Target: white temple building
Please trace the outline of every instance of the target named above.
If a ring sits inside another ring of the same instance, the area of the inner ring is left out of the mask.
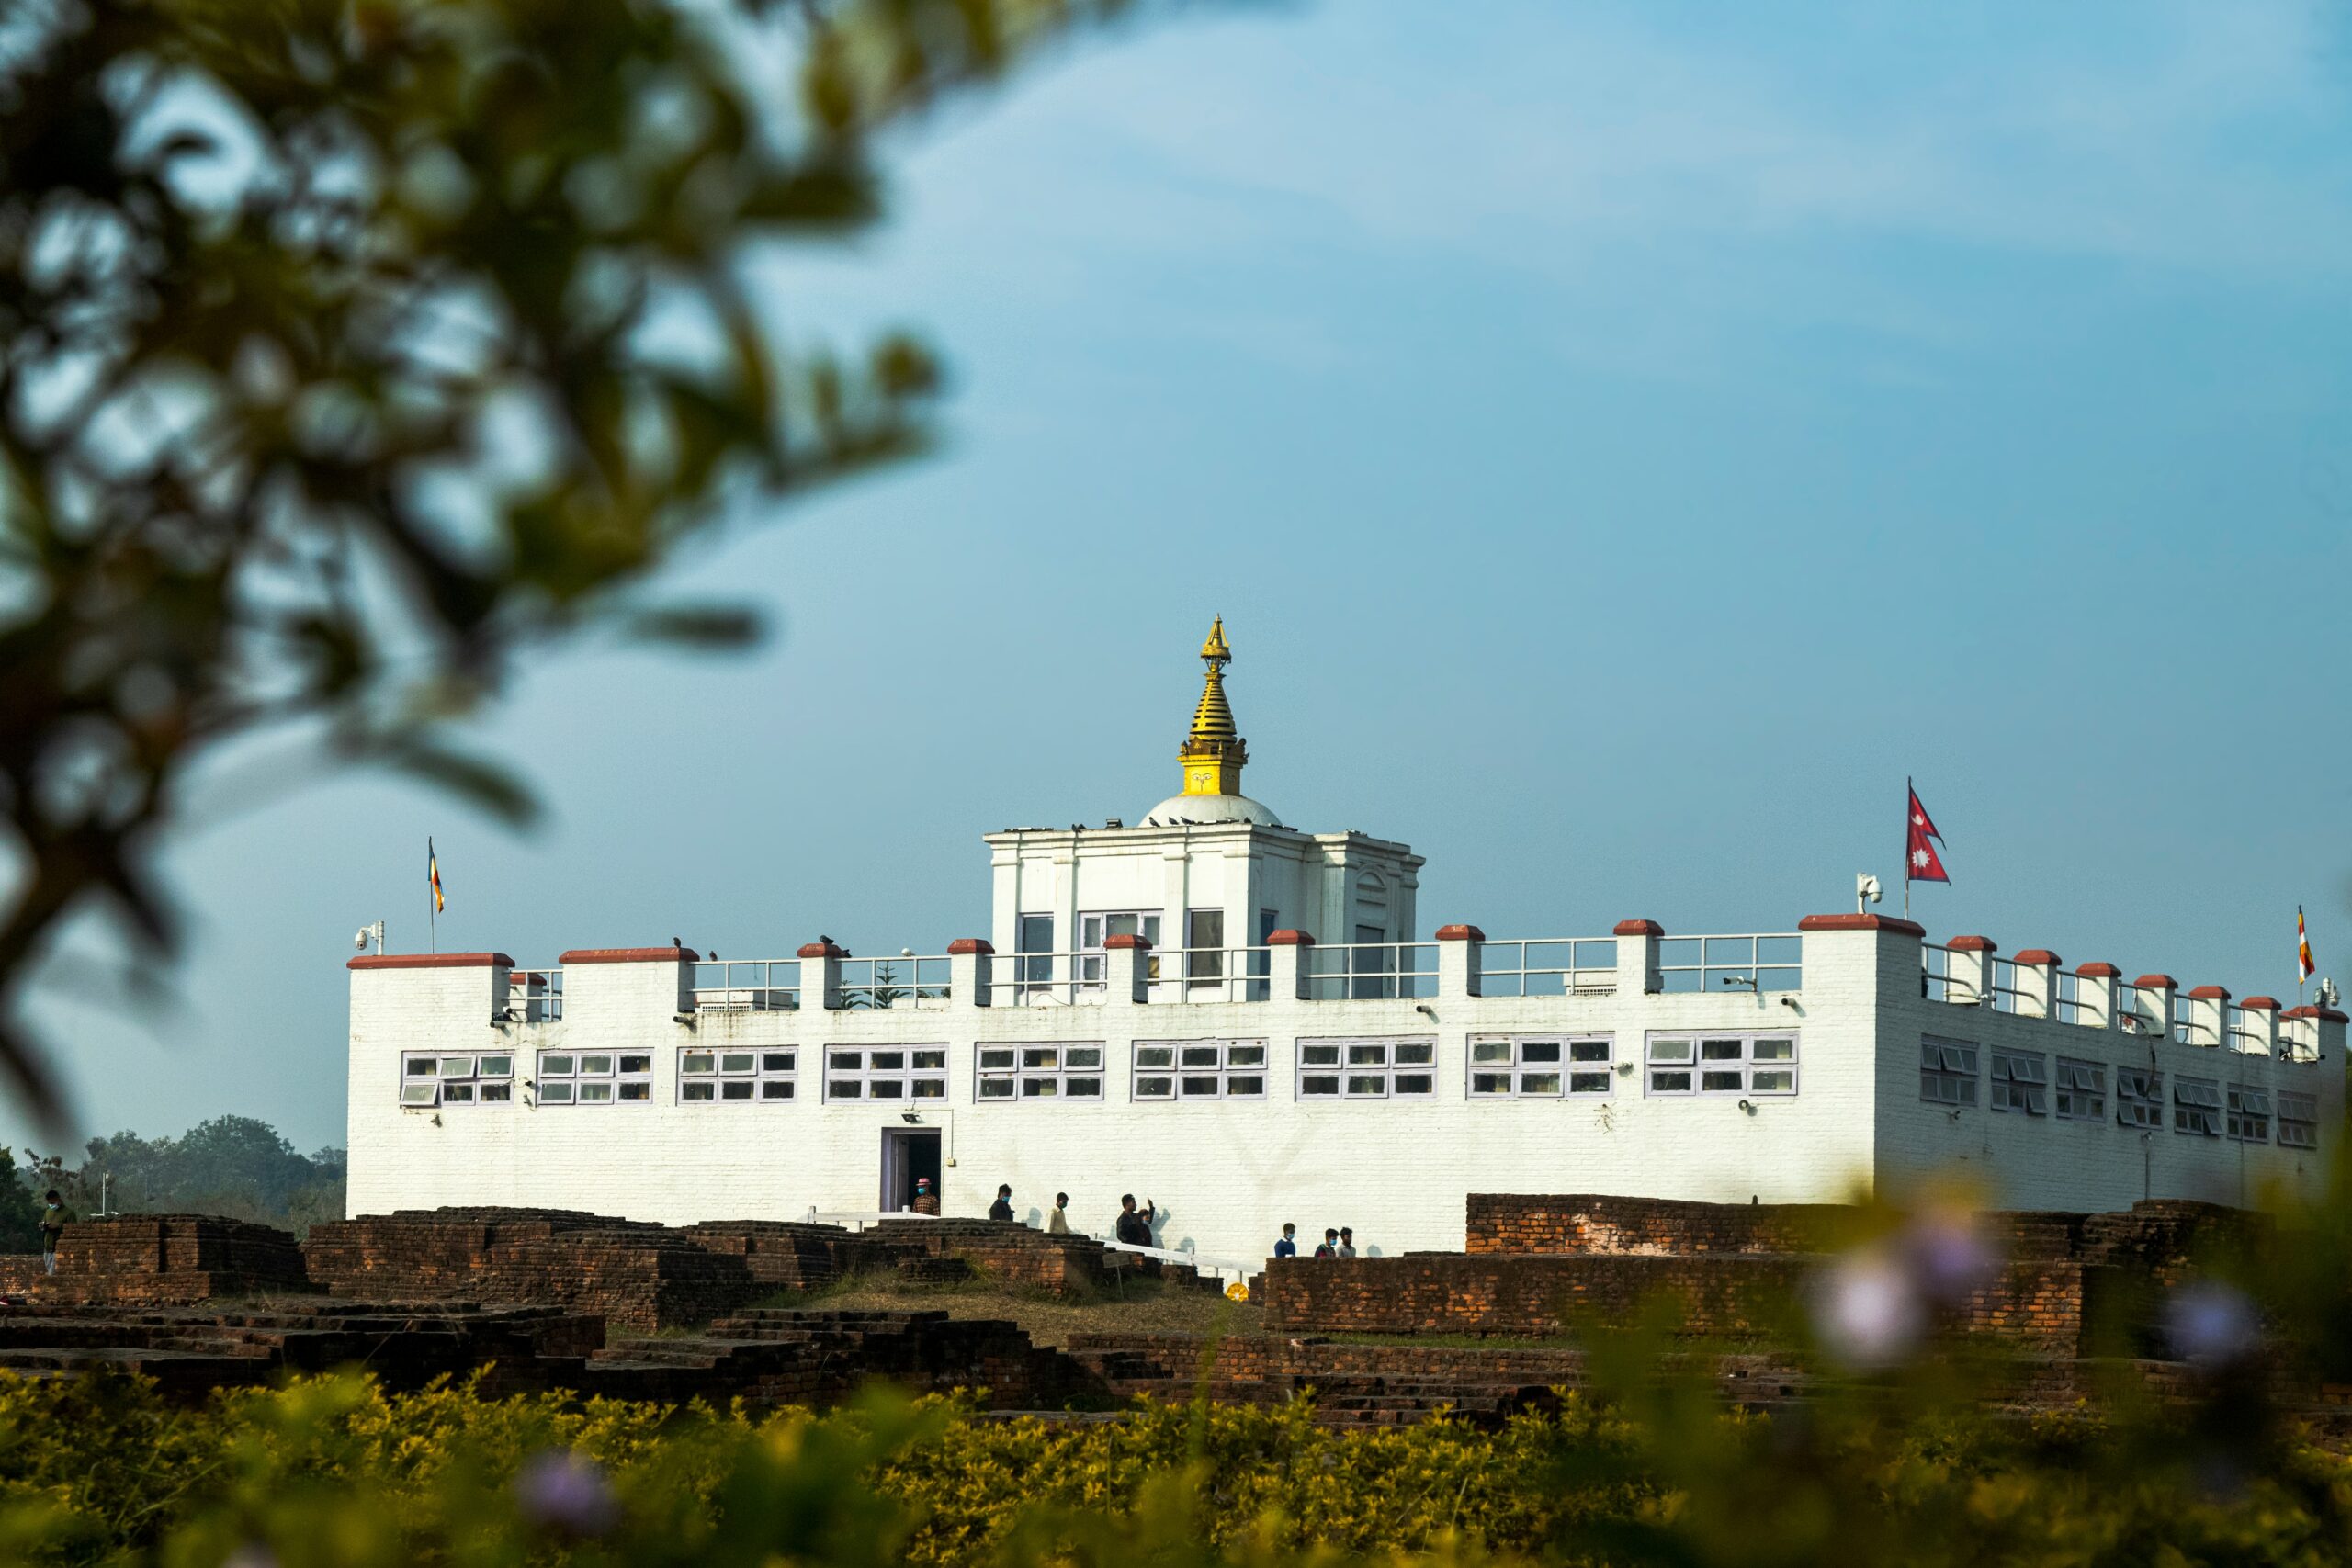
[[[1860,912],[1801,917],[1778,932],[1683,935],[1630,918],[1577,937],[1497,940],[1464,923],[1421,937],[1415,908],[1421,857],[1392,840],[1295,829],[1240,790],[1247,755],[1223,687],[1231,653],[1219,624],[1204,648],[1205,687],[1180,752],[1182,789],[1125,826],[990,832],[990,931],[931,956],[858,959],[822,941],[776,961],[707,963],[682,947],[577,949],[537,969],[497,953],[367,955],[350,960],[349,1203],[353,1214],[453,1204],[565,1207],[672,1223],[898,1211],[927,1176],[949,1214],[982,1214],[1003,1181],[1034,1224],[1063,1190],[1077,1229],[1107,1235],[1122,1192],[1157,1201],[1161,1243],[1245,1264],[1265,1257],[1286,1220],[1308,1241],[1345,1223],[1367,1251],[1461,1247],[1467,1192],[1594,1192],[1735,1201],[1832,1201],[1954,1179],[1999,1207],[2099,1211],[2157,1196],[2254,1203],[2274,1190],[2316,1194],[2343,1128],[2345,1015],[2173,980],[1962,936],[1935,945],[1910,921]]]

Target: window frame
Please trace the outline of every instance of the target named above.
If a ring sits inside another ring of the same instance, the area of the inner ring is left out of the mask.
[[[2151,1066],[2118,1065],[2112,1073],[2117,1125],[2143,1132],[2162,1131],[2166,1123],[2165,1076],[2162,1068]]]
[[[513,1050],[445,1053],[404,1050],[401,1053],[395,1100],[401,1109],[425,1110],[449,1105],[512,1104],[514,1077]],[[491,1063],[504,1063],[504,1071],[485,1070]],[[463,1071],[453,1073],[446,1070],[454,1063],[463,1063]],[[430,1071],[415,1071],[418,1063],[429,1064]],[[419,1089],[427,1091],[422,1099],[414,1096]],[[453,1098],[447,1089],[463,1090]]]
[[[2224,1122],[2226,1137],[2236,1142],[2267,1145],[2271,1140],[2271,1126],[2273,1119],[2273,1091],[2266,1085],[2232,1083],[2226,1086],[2224,1097]],[[2259,1109],[2251,1108],[2247,1102],[2249,1097],[2259,1099]],[[2246,1124],[2259,1122],[2253,1131],[2245,1131]]]
[[[2318,1134],[2320,1115],[2319,1097],[2316,1092],[2279,1089],[2275,1094],[2276,1141],[2278,1147],[2316,1150],[2319,1146]],[[2290,1124],[2306,1131],[2292,1140],[2287,1135]],[[2290,1103],[2295,1113],[2290,1115]]]
[[[676,1057],[674,1102],[681,1105],[779,1105],[797,1102],[799,1045],[789,1043],[750,1047],[679,1046]],[[739,1055],[751,1058],[748,1067],[729,1068],[727,1059]],[[727,1094],[728,1086],[745,1085],[751,1092],[741,1095]],[[780,1067],[770,1066],[772,1057],[789,1055],[790,1065]],[[709,1057],[711,1064],[707,1069],[691,1066],[695,1057]],[[692,1092],[705,1087],[713,1091],[707,1095]],[[769,1093],[771,1088],[782,1088],[782,1094]]]
[[[977,1105],[1048,1103],[1101,1103],[1107,1100],[1107,1041],[1095,1040],[1063,1042],[978,1042],[974,1046],[973,1103]],[[1091,1068],[1069,1064],[1069,1052],[1093,1051],[1096,1064]],[[1040,1052],[1054,1052],[1054,1063],[1043,1066],[1032,1064],[1027,1057]],[[1091,1093],[1070,1093],[1071,1083],[1091,1081],[1095,1085]],[[1011,1053],[1012,1060],[1007,1065],[989,1065],[990,1053]],[[1050,1093],[1026,1093],[1031,1083],[1052,1083]],[[1011,1085],[1011,1092],[990,1096],[987,1086],[999,1083]]]
[[[925,1105],[945,1106],[949,1101],[948,1044],[930,1042],[900,1044],[860,1044],[829,1043],[821,1047],[821,1103],[857,1105],[879,1103],[895,1108]],[[897,1054],[906,1059],[897,1066],[876,1066],[871,1058],[879,1054]],[[854,1054],[860,1060],[859,1066],[845,1068],[837,1064],[836,1056]],[[854,1082],[862,1086],[857,1093],[844,1095],[835,1092],[843,1082]],[[882,1085],[895,1085],[901,1092],[879,1094],[871,1091]],[[936,1057],[936,1061],[918,1066],[918,1055]],[[922,1087],[936,1083],[935,1093],[917,1092]]]
[[[531,1081],[535,1107],[643,1105],[651,1103],[651,1051],[550,1047],[538,1050],[534,1058],[535,1075]],[[563,1072],[552,1072],[548,1064],[556,1059],[574,1064]],[[581,1090],[610,1088],[611,1093],[589,1096]],[[596,1061],[607,1064],[600,1068],[587,1066]],[[552,1089],[564,1091],[551,1097]]]
[[[2220,1137],[2223,1134],[2224,1102],[2220,1080],[2177,1076],[2173,1079],[2172,1127],[2177,1135]]]
[[[1135,1040],[1130,1046],[1130,1103],[1159,1103],[1230,1100],[1266,1100],[1266,1081],[1271,1070],[1269,1042],[1263,1037]],[[1214,1067],[1184,1061],[1185,1053],[1216,1049],[1218,1062]],[[1186,1081],[1215,1078],[1215,1092],[1188,1091]],[[1147,1052],[1168,1052],[1170,1060],[1166,1066],[1146,1066],[1143,1054]],[[1259,1058],[1255,1064],[1232,1062],[1231,1054],[1236,1051],[1254,1051]],[[1145,1084],[1166,1079],[1168,1091],[1146,1093]],[[1254,1090],[1234,1090],[1231,1083],[1254,1079],[1258,1086]]]
[[[1947,1111],[1979,1108],[1978,1086],[1984,1062],[1980,1043],[1931,1033],[1920,1035],[1920,1103]],[[1956,1086],[1966,1091],[1959,1096],[1931,1092],[1931,1086]],[[1955,1067],[1947,1053],[1965,1053],[1965,1066]],[[1929,1052],[1936,1053],[1935,1065],[1929,1066]]]
[[[1991,1046],[1987,1080],[1987,1110],[1995,1113],[2043,1117],[2048,1114],[2050,1084],[2047,1054],[2020,1047]],[[2019,1068],[2030,1069],[2030,1076],[2018,1076]]]
[[[2099,1122],[2105,1121],[2108,1100],[2109,1070],[2107,1064],[2096,1060],[2061,1055],[2057,1057],[2052,1084],[2052,1115],[2054,1120]],[[2067,1077],[2070,1070],[2086,1071],[2096,1076],[2096,1082],[2086,1086],[2068,1083]],[[2068,1100],[2086,1095],[2094,1098],[2089,1110],[2069,1109]]]
[[[1355,1102],[1395,1100],[1420,1102],[1436,1099],[1438,1043],[1435,1035],[1301,1037],[1295,1042],[1294,1099],[1300,1102]],[[1420,1087],[1400,1090],[1396,1086],[1399,1078],[1419,1080]],[[1329,1051],[1335,1055],[1331,1062],[1310,1061],[1310,1055]],[[1310,1088],[1310,1079],[1331,1079],[1331,1089]],[[1357,1060],[1359,1053],[1380,1052],[1378,1060]],[[1415,1053],[1420,1060],[1399,1060],[1399,1050]],[[1376,1087],[1359,1090],[1359,1081],[1369,1081]]]
[[[1699,1029],[1669,1029],[1645,1032],[1642,1073],[1644,1098],[1698,1099],[1792,1099],[1800,1095],[1801,1032],[1792,1030],[1731,1031]],[[1759,1058],[1755,1052],[1759,1043],[1787,1042],[1788,1055]],[[1758,1075],[1786,1072],[1786,1088],[1757,1088]],[[1691,1080],[1687,1088],[1658,1088],[1659,1074],[1683,1074]],[[1686,1043],[1691,1048],[1687,1057],[1660,1056],[1658,1046]],[[1707,1055],[1708,1047],[1735,1043],[1741,1047],[1737,1057]],[[1729,1077],[1736,1069],[1738,1087],[1707,1085],[1708,1076]]]
[[[1612,1099],[1618,1061],[1614,1032],[1554,1032],[1471,1035],[1465,1043],[1464,1098],[1474,1100]],[[1527,1047],[1557,1047],[1557,1060],[1528,1059]],[[1599,1075],[1604,1079],[1600,1088],[1576,1088],[1576,1078]],[[1508,1057],[1480,1060],[1481,1048],[1506,1047]],[[1528,1087],[1527,1078],[1549,1076],[1557,1080],[1554,1088]],[[1501,1087],[1479,1088],[1480,1077],[1506,1079]],[[1601,1055],[1578,1058],[1577,1047],[1597,1047]]]

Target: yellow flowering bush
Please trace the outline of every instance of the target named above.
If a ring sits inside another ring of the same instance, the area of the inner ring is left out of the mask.
[[[306,1379],[178,1409],[138,1379],[0,1377],[0,1562],[195,1568],[365,1568],[417,1563],[804,1565],[1066,1563],[1083,1568],[1191,1564],[1469,1563],[1891,1564],[2175,1562],[2334,1563],[2352,1555],[2352,1465],[2229,1390],[2184,1408],[2121,1404],[2114,1416],[2001,1417],[1900,1382],[1829,1390],[1780,1419],[1727,1413],[1704,1385],[1656,1374],[1488,1433],[1452,1422],[1351,1433],[1317,1427],[1308,1406],[1140,1405],[1114,1419],[998,1418],[963,1400],[876,1397],[842,1412],[764,1415],[542,1396],[485,1401],[463,1384],[390,1395],[364,1375]]]

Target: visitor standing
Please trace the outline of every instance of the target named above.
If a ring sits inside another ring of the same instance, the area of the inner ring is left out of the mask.
[[[39,1224],[42,1244],[45,1274],[55,1274],[57,1267],[57,1249],[62,1231],[73,1216],[63,1204],[59,1191],[53,1188],[44,1194],[44,1206]]]
[[[1327,1228],[1324,1240],[1317,1247],[1313,1256],[1317,1258],[1329,1258],[1336,1257],[1339,1234],[1336,1229]]]
[[[1067,1216],[1067,1206],[1069,1196],[1065,1192],[1057,1192],[1054,1206],[1047,1218],[1046,1232],[1052,1235],[1069,1235],[1070,1231]]]
[[[1283,1234],[1274,1245],[1273,1256],[1277,1258],[1294,1258],[1298,1254],[1295,1237],[1295,1223],[1285,1223],[1283,1227]]]
[[[1353,1242],[1352,1228],[1342,1226],[1339,1234],[1339,1246],[1335,1256],[1340,1258],[1354,1258],[1357,1254]]]
[[[1121,1211],[1115,1224],[1116,1240],[1132,1246],[1149,1247],[1154,1245],[1152,1225],[1157,1216],[1156,1205],[1148,1201],[1139,1213],[1134,1194],[1124,1194],[1121,1199]]]
[[[1012,1190],[1009,1184],[1001,1184],[997,1196],[988,1211],[988,1218],[993,1221],[1010,1223],[1015,1218],[1011,1200]]]

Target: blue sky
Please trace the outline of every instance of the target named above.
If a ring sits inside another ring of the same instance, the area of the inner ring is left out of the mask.
[[[187,839],[169,863],[197,933],[163,1011],[132,1021],[59,984],[45,1008],[86,1131],[174,1132],[221,1111],[266,1117],[305,1148],[343,1140],[345,972],[352,929],[382,916],[399,950],[424,945],[423,840],[436,837],[451,898],[440,942],[548,964],[565,947],[684,941],[736,957],[783,955],[821,930],[861,952],[932,951],[987,925],[983,830],[1135,815],[1170,790],[1209,616],[1225,615],[1251,790],[1295,825],[1402,837],[1423,852],[1422,924],[1473,919],[1496,936],[1592,934],[1640,915],[1679,932],[1777,931],[1848,903],[1857,870],[1899,881],[1903,778],[1912,773],[1947,835],[1954,885],[1918,896],[1928,928],[2288,995],[2294,905],[2309,906],[2323,969],[2352,976],[2341,604],[2352,551],[2352,28],[2340,9],[2289,3],[1982,6],[1411,6],[1355,0],[1136,29],[1064,53],[998,101],[944,118],[906,147],[892,226],[856,252],[779,258],[762,276],[788,331],[853,337],[883,323],[922,326],[956,367],[942,454],[698,552],[677,583],[764,606],[779,635],[732,660],[581,649],[536,669],[481,730],[539,784],[548,820],[521,838],[404,785],[353,778]]]

